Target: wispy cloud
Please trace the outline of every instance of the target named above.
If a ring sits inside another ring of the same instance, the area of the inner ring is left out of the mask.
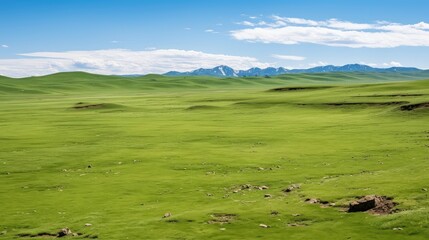
[[[210,33],[215,33],[213,34],[220,33],[212,29],[206,29],[205,32]]]
[[[231,34],[235,39],[255,42],[285,44],[287,45],[294,44],[307,43],[331,46],[357,48],[367,47],[368,48],[390,48],[402,46],[429,46],[429,23],[421,22],[414,24],[403,24],[386,22],[364,23],[357,23],[335,19],[331,19],[324,21],[318,21],[309,19],[297,18],[292,18],[276,16],[271,16],[270,20],[257,22],[245,21],[238,23],[248,28],[231,31]]]
[[[252,57],[217,54],[206,53],[198,51],[171,49],[163,49],[143,51],[134,51],[123,49],[109,49],[107,50],[85,51],[49,52],[39,52],[19,54],[25,58],[13,59],[0,59],[0,75],[19,77],[35,75],[41,75],[64,71],[84,71],[102,74],[133,74],[164,73],[171,70],[184,71],[190,71],[200,67],[205,68],[211,68],[220,65],[228,65],[235,69],[247,69],[253,67],[258,67],[265,68],[270,64],[261,62],[257,59]]]
[[[3,48],[8,48],[10,46],[3,44],[0,46]]]
[[[283,60],[298,61],[302,61],[306,59],[305,57],[301,56],[285,55],[280,55],[274,54],[270,56],[272,56],[272,57]]]
[[[309,62],[308,67],[312,67],[325,66],[329,64],[327,62],[319,61],[314,63],[310,63]]]
[[[360,62],[360,64],[367,65],[372,67],[383,68],[396,67],[400,67],[404,66],[399,62],[397,61],[389,61],[391,62],[378,63],[374,63]]]
[[[403,65],[399,62],[395,61],[390,61],[392,62],[386,63],[381,64],[385,67],[400,67]]]

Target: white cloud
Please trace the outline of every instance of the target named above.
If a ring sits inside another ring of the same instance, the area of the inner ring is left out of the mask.
[[[112,40],[111,43],[114,44],[118,43],[120,42],[116,40]]]
[[[323,66],[330,65],[326,62],[320,61],[317,62],[308,64],[309,67],[314,67]]]
[[[251,26],[252,27],[258,25],[249,21],[241,21],[243,22],[238,22],[235,24],[246,26]]]
[[[403,65],[399,62],[395,61],[392,61],[388,63],[383,63],[382,66],[387,67],[400,67]]]
[[[25,58],[13,59],[0,59],[0,75],[16,77],[21,77],[35,75],[42,75],[65,71],[83,71],[101,74],[135,74],[164,73],[171,70],[182,71],[190,71],[200,67],[205,68],[212,68],[219,65],[226,65],[239,70],[253,67],[268,68],[270,64],[258,61],[256,58],[250,57],[206,53],[197,51],[193,51],[173,49],[163,49],[143,51],[134,51],[123,49],[109,49],[107,50],[81,51],[55,52],[39,52],[19,54]]]
[[[210,33],[215,33],[213,34],[220,33],[212,29],[206,29],[205,32]]]
[[[3,48],[8,48],[10,46],[3,44],[0,46]]]
[[[335,46],[357,48],[367,47],[368,48],[390,48],[402,46],[429,46],[429,23],[421,22],[414,24],[402,24],[386,22],[378,22],[370,24],[366,23],[356,23],[335,19],[331,19],[324,21],[320,21],[298,18],[288,18],[277,16],[272,16],[270,22],[262,21],[256,22],[244,21],[247,28],[231,31],[231,34],[235,39],[255,42],[285,44],[287,45],[292,44],[307,43],[331,46]]]
[[[186,30],[188,31],[192,29],[190,27],[186,27],[186,28],[183,29]]]
[[[300,61],[305,60],[306,58],[302,56],[285,55],[281,55],[273,54],[272,57],[283,60]]]

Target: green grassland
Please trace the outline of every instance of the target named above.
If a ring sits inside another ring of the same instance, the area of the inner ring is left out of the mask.
[[[64,226],[84,235],[69,238],[135,239],[428,239],[429,233],[429,103],[429,88],[429,72],[407,73],[342,73],[285,75],[268,78],[167,77],[155,75],[140,77],[101,76],[84,73],[61,73],[48,76],[17,79],[0,77],[0,239],[45,239],[49,236],[35,236],[41,233],[55,233]],[[372,215],[368,213],[346,213],[343,207],[356,197],[370,194],[393,196],[399,212],[387,215]],[[305,203],[305,198],[317,198],[336,204],[330,207]],[[246,190],[233,192],[243,184],[270,187],[265,190]],[[301,188],[288,193],[281,191],[292,184],[300,184]],[[229,213],[229,223],[221,224],[216,216]],[[267,224],[270,228],[261,228],[258,224]],[[163,218],[165,213],[172,213],[171,217]]]

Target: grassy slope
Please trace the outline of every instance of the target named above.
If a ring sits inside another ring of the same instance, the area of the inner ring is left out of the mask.
[[[429,200],[425,188],[429,188],[429,130],[428,126],[429,110],[399,111],[399,105],[372,105],[367,103],[404,101],[412,103],[429,102],[429,95],[411,96],[388,96],[399,94],[429,94],[429,80],[361,85],[357,83],[393,81],[423,77],[388,74],[317,74],[287,75],[269,79],[174,78],[155,76],[128,79],[75,73],[27,79],[0,79],[0,167],[0,239],[13,239],[20,233],[53,232],[68,225],[74,231],[96,235],[102,239],[331,239],[426,239],[429,234]],[[347,214],[336,208],[322,208],[302,202],[307,197],[319,198],[342,205],[356,196],[374,194],[394,196],[402,212],[387,216],[373,216],[365,213]],[[333,85],[333,88],[294,91],[272,92],[267,89],[290,85]],[[233,213],[239,215],[232,224],[207,224],[213,213]],[[270,190],[233,192],[234,187],[246,183],[269,186]],[[280,191],[292,183],[302,183],[301,189],[286,195]],[[98,108],[74,109],[78,102],[103,105]],[[172,212],[173,223],[161,218],[165,212]],[[364,104],[335,106],[325,104],[343,102]],[[302,223],[308,226],[290,227],[288,223]],[[267,230],[257,226],[261,223],[271,225]],[[274,195],[271,199],[263,199],[266,193]],[[271,210],[281,212],[276,216],[270,215]],[[93,223],[92,227],[84,227],[84,223]],[[399,226],[403,231],[392,231]]]

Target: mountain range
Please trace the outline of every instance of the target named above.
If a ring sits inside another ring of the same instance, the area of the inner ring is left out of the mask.
[[[200,68],[193,71],[185,72],[171,71],[163,74],[169,76],[204,76],[227,77],[237,77],[260,76],[272,76],[284,74],[309,73],[317,73],[340,72],[408,72],[423,71],[419,69],[411,67],[401,67],[379,68],[374,68],[370,66],[359,64],[348,64],[343,66],[336,66],[330,65],[315,67],[307,69],[288,69],[281,67],[278,68],[270,67],[264,69],[258,68],[251,68],[247,70],[235,70],[231,67],[222,65],[209,69]]]

